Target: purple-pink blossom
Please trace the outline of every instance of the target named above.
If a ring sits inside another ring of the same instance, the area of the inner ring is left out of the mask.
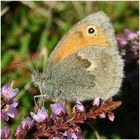
[[[21,122],[20,126],[16,129],[16,133],[19,133],[25,129],[28,130],[33,127],[34,124],[34,120],[30,120],[32,119],[28,117],[26,118],[21,121]]]
[[[7,121],[9,120],[9,117],[14,118],[17,114],[17,108],[16,108],[18,105],[18,103],[11,103],[13,104],[9,104],[3,105],[3,106],[1,110],[1,119]]]
[[[5,127],[1,129],[1,138],[4,139],[8,139],[9,138],[11,134],[11,129],[10,131],[9,127]]]
[[[96,97],[93,101],[93,105],[96,105],[98,107],[101,103],[101,99],[98,97]]]
[[[21,135],[22,132],[23,134],[23,128],[22,130],[21,126],[18,126],[15,132],[15,136]]]
[[[30,129],[34,124],[34,120],[30,120],[32,119],[28,117],[24,119],[21,121],[21,126],[24,130],[26,128]]]
[[[7,121],[9,120],[9,117],[14,118],[17,114],[17,108],[16,108],[18,105],[19,104],[13,101],[13,100],[16,96],[18,92],[18,89],[13,89],[11,85],[9,84],[5,84],[1,89],[1,97],[2,95],[1,103],[2,101],[1,105],[2,103],[1,110],[1,119]]]
[[[77,100],[76,102],[76,106],[77,110],[81,112],[85,111],[85,108],[81,102]]]
[[[124,46],[127,45],[127,41],[124,36],[120,35],[117,35],[117,40],[119,41],[120,45]]]
[[[134,32],[128,29],[124,29],[124,35],[122,35],[118,34],[117,37],[118,42],[120,46],[121,52],[122,50],[125,51],[125,55],[123,56],[125,60],[126,63],[130,63],[131,61],[132,60],[138,58],[139,50],[139,32]]]
[[[133,32],[132,31],[128,29],[124,29],[124,31],[125,35],[129,38],[128,39],[132,40],[136,38],[137,38],[137,33]]]
[[[104,112],[100,114],[99,117],[103,119],[104,117],[105,119],[106,115]]]
[[[49,119],[48,111],[43,107],[40,109],[38,109],[38,111],[36,113],[30,112],[31,115],[34,120],[39,123],[44,121],[48,119]]]
[[[137,78],[139,74],[139,70],[136,67],[138,66],[139,56],[139,36],[140,32],[139,31],[135,32],[130,30],[131,29],[124,29],[124,33],[122,35],[118,34],[117,36],[118,44],[119,42],[120,54],[121,54],[123,58],[127,69],[125,71],[125,75],[126,79],[131,80],[135,79]]]
[[[29,133],[28,132],[34,125],[34,120],[30,119],[32,118],[26,117],[28,118],[23,119],[18,127],[15,132],[15,135],[18,139],[19,135],[21,137],[25,135],[27,134],[25,133]]]
[[[55,116],[60,115],[60,113],[66,113],[66,107],[65,102],[61,103],[62,102],[57,102],[55,103],[50,105],[50,106],[52,110],[52,115]]]
[[[65,131],[63,135],[64,135],[64,138],[69,139],[82,139],[82,132],[80,128],[78,127],[74,128],[72,128],[66,131]]]
[[[16,89],[13,89],[9,83],[7,84],[6,84],[1,88],[1,92],[2,96],[8,100],[11,100],[15,98],[18,92],[18,91],[17,87]]]
[[[108,114],[108,118],[110,121],[114,121],[115,117],[114,113],[113,112],[109,112]]]

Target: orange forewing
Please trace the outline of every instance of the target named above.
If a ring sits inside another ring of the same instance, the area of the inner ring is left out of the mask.
[[[58,62],[62,60],[68,56],[79,50],[79,49],[87,47],[91,45],[104,46],[108,46],[111,44],[107,41],[107,37],[106,34],[103,34],[102,30],[98,31],[97,35],[93,37],[89,37],[84,31],[87,29],[85,29],[86,27],[84,26],[82,26],[73,31],[69,33],[69,35],[65,38],[56,51],[56,53],[53,60],[54,63]]]

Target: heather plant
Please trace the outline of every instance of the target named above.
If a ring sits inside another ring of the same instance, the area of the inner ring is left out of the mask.
[[[13,89],[12,87],[12,83],[11,85],[9,84],[5,84],[1,89],[1,120],[8,121],[10,117],[11,118],[14,118],[17,114],[18,113],[17,109],[18,103],[13,100],[16,96],[18,92],[18,89]],[[1,136],[4,140],[5,139],[9,138],[11,133],[10,129],[6,126],[2,128],[1,131]]]
[[[139,73],[137,67],[138,69],[139,63],[139,35],[140,34],[139,31],[135,32],[134,32],[129,29],[124,29],[124,33],[123,35],[119,34],[117,35],[117,39],[120,47],[120,51],[125,63],[125,72],[127,73],[125,73],[127,80],[132,80],[137,78]]]
[[[44,106],[40,107],[34,112],[30,112],[30,116],[23,119],[21,121],[18,127],[14,133],[15,138],[18,139],[30,139],[47,138],[52,139],[56,138],[63,139],[82,139],[82,131],[79,125],[89,120],[94,119],[97,117],[102,118],[108,117],[109,121],[113,121],[115,117],[114,113],[110,111],[115,109],[121,105],[121,101],[113,101],[112,98],[108,99],[107,101],[103,101],[99,98],[98,97],[93,100],[91,108],[88,110],[86,110],[83,104],[79,101],[77,101],[75,106],[72,109],[72,117],[70,118],[69,119],[68,115],[65,102],[57,102],[53,104],[50,105],[51,111],[52,111],[50,115],[48,114],[48,110],[46,110]],[[13,89],[11,85],[9,84],[5,84],[1,89],[2,102],[1,115],[1,119],[7,121],[9,120],[9,117],[14,118],[17,114],[17,108],[18,103],[16,103],[12,100],[16,97],[18,90],[19,89]],[[10,137],[11,133],[10,129],[6,126],[1,129],[1,137],[2,139],[6,139]]]

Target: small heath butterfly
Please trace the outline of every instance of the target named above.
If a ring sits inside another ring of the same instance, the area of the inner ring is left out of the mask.
[[[95,97],[99,97],[103,99],[107,99],[111,97],[116,94],[119,90],[122,82],[123,74],[123,69],[124,63],[119,54],[117,42],[115,37],[113,28],[108,18],[105,13],[99,11],[88,16],[83,19],[74,26],[60,41],[51,54],[44,69],[42,74],[36,71],[32,72],[32,80],[33,84],[39,88],[42,95],[39,96],[50,98],[54,101],[65,100],[65,99],[70,100],[75,100],[77,99],[81,101],[94,99]]]

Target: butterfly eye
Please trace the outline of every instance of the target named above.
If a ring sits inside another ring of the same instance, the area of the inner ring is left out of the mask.
[[[96,36],[97,30],[95,26],[90,25],[90,26],[87,27],[87,31],[86,31],[88,35],[92,36]]]

